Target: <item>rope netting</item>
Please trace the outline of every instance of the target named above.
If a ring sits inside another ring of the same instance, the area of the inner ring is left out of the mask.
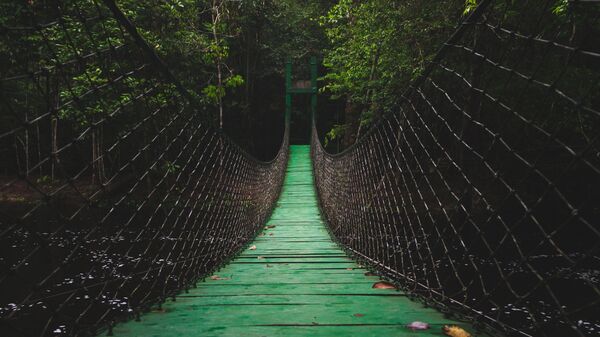
[[[459,27],[416,81],[402,96],[397,111],[385,115],[352,147],[339,154],[327,154],[314,131],[312,145],[316,183],[323,213],[333,236],[352,253],[425,302],[508,335],[553,336],[595,336],[600,329],[600,143],[600,2],[545,1],[483,1]]]
[[[279,153],[272,162],[258,162],[209,124],[211,111],[194,102],[198,99],[180,84],[131,22],[111,0],[54,0],[50,1],[7,1],[0,5],[2,13],[0,48],[0,330],[3,336],[33,336],[88,335],[112,326],[117,321],[133,317],[185,289],[227,261],[255,236],[269,215],[280,190],[287,160],[287,127]]]

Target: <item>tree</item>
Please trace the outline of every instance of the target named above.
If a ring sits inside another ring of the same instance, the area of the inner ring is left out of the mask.
[[[346,101],[346,122],[330,132],[329,138],[344,137],[344,144],[347,146],[353,143],[363,130],[382,114],[395,108],[400,98],[400,93],[414,79],[418,76],[441,44],[453,31],[464,10],[464,5],[458,2],[446,0],[433,2],[420,0],[393,2],[382,0],[357,1],[353,0],[341,0],[320,20],[331,46],[325,50],[324,64],[329,69],[324,78],[326,82],[325,90],[337,97],[343,97]]]

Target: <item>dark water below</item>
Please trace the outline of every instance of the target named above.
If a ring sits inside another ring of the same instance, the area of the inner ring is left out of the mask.
[[[137,310],[170,296],[208,273],[236,251],[251,237],[251,233],[242,233],[235,237],[226,236],[216,228],[195,228],[192,236],[187,228],[174,226],[164,230],[159,225],[164,219],[158,217],[148,225],[132,224],[124,227],[122,219],[128,219],[126,211],[116,217],[118,226],[91,227],[77,229],[72,225],[61,227],[55,218],[39,217],[37,222],[11,228],[9,223],[0,223],[0,301],[0,324],[8,337],[45,336],[74,336],[83,331],[91,331],[107,322],[133,318]],[[600,295],[594,289],[600,288],[600,257],[583,252],[572,252],[567,255],[542,254],[529,256],[526,264],[514,259],[505,258],[492,260],[470,255],[446,255],[435,263],[437,274],[448,276],[443,282],[445,294],[473,308],[481,313],[533,336],[577,336],[576,329],[588,336],[600,336]],[[456,271],[463,280],[472,280],[465,291],[452,280]],[[96,223],[93,213],[88,213],[81,223]],[[68,256],[70,261],[68,265],[57,268]],[[574,267],[569,261],[578,261]]]
[[[12,227],[10,223],[0,222],[0,323],[4,336],[19,337],[42,336],[76,336],[92,333],[109,322],[132,318],[141,311],[148,310],[150,306],[171,296],[209,272],[240,248],[252,234],[246,233],[225,233],[217,228],[205,228],[201,224],[191,230],[182,225],[158,226],[165,218],[157,216],[146,227],[134,222],[127,226],[123,226],[124,221],[116,221],[118,228],[109,225],[75,230],[72,225],[62,227],[52,218],[39,217],[39,223],[33,222]],[[91,214],[88,219],[81,219],[83,223],[96,223]],[[39,228],[43,222],[47,229]],[[202,214],[212,215],[209,211]],[[119,219],[128,218],[120,215]]]

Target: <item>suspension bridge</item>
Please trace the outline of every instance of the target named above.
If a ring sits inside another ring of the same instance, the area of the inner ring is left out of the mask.
[[[212,125],[210,107],[181,83],[132,21],[113,0],[32,2],[2,24],[0,88],[0,170],[0,331],[3,336],[361,336],[592,336],[600,332],[600,206],[600,8],[596,2],[571,1],[563,13],[553,9],[554,2],[480,1],[401,96],[397,109],[385,113],[349,148],[333,155],[324,148],[317,115],[313,119],[310,145],[290,145],[290,113],[285,114],[280,148],[270,162],[259,161]],[[316,96],[316,73],[310,88],[287,90]]]

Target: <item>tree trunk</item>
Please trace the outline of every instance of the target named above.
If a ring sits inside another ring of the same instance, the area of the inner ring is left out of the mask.
[[[25,128],[24,132],[25,132],[24,150],[25,162],[25,176],[28,177],[30,164],[29,157],[29,128]],[[24,118],[25,116],[25,122],[27,123],[29,118],[28,113],[29,106],[28,105],[28,98],[26,95],[26,104],[27,108],[25,109],[25,113]]]
[[[34,124],[36,124],[36,131],[37,159],[37,163],[39,164],[42,160],[42,155],[40,137],[40,129],[39,122]],[[43,170],[42,165],[38,165],[38,173],[40,177],[43,176]]]
[[[59,163],[58,154],[58,126],[59,122],[57,113],[50,114],[51,122],[50,124],[51,132],[51,181],[54,181],[56,177],[56,170],[55,166]],[[54,92],[55,97],[54,102],[50,101],[50,106],[54,106],[57,112],[60,105],[60,101],[59,84],[57,79],[54,86],[55,91]],[[52,97],[50,93],[49,92],[49,96]]]
[[[57,163],[58,165],[58,153],[57,155],[58,149],[57,139],[58,129],[58,119],[56,116],[52,116],[54,117],[51,117],[51,181],[54,181],[56,176],[55,173],[55,167]]]
[[[20,157],[19,144],[21,141],[19,137],[15,135],[14,142],[15,159],[17,172],[18,172],[20,178],[21,172],[22,174],[21,162]]]
[[[105,171],[104,161],[103,142],[103,137],[104,135],[103,130],[103,126],[101,125],[99,129],[98,150],[99,158],[98,162],[99,170],[98,175],[100,184],[104,184],[106,176]]]
[[[92,184],[102,184],[104,181],[104,170],[102,148],[102,128],[101,126],[98,128],[93,130],[92,135]]]
[[[96,141],[96,129],[92,130],[91,140],[92,160],[92,171],[91,182],[93,186],[96,182],[97,164]]]
[[[370,110],[374,113],[374,119],[377,119],[381,116],[377,108],[377,103],[373,101],[373,88],[371,83],[376,79],[377,68],[379,61],[381,48],[381,44],[379,44],[376,50],[372,62],[368,82],[369,87],[367,90],[367,101],[370,106]],[[360,137],[360,131],[357,135],[357,138]],[[362,112],[361,114],[361,120],[362,118]]]
[[[219,54],[216,61],[217,71],[217,88],[218,86],[217,98],[219,113],[219,128],[223,130],[223,108],[221,92],[223,87],[222,80],[222,60]],[[219,46],[219,39],[217,30],[217,26],[220,20],[220,14],[219,7],[220,5],[219,0],[213,0],[212,5],[212,28],[213,38],[215,46]]]
[[[357,139],[360,132],[360,117],[362,109],[362,106],[347,99],[345,108],[344,113],[344,120],[347,127],[343,139],[343,148],[346,148],[353,144]]]

